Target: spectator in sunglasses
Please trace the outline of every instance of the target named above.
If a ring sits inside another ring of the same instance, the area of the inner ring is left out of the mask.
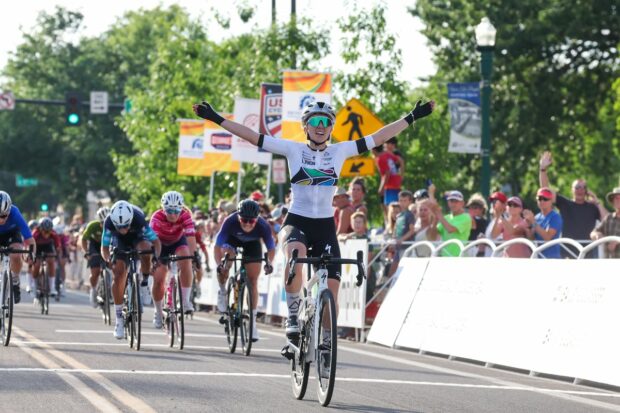
[[[546,242],[551,240],[560,238],[562,233],[563,223],[562,217],[553,208],[553,200],[554,194],[549,188],[543,187],[537,191],[537,201],[540,212],[534,216],[533,212],[527,209],[523,211],[523,215],[528,224],[531,231],[530,235],[530,239]],[[561,258],[560,245],[556,245],[543,250],[542,255],[548,258]]]
[[[581,179],[577,179],[572,184],[572,200],[560,195],[554,195],[552,202],[556,204],[564,223],[563,236],[569,238],[576,240],[589,240],[591,231],[594,229],[597,221],[601,221],[608,213],[595,194],[588,189],[585,180]],[[541,187],[550,187],[547,170],[552,165],[553,161],[551,152],[547,151],[542,154],[539,163],[539,179]],[[572,252],[562,249],[562,257],[573,257],[579,253],[570,246],[566,245]]]
[[[496,220],[492,229],[492,237],[497,238],[501,235],[502,239],[506,241],[516,238],[531,238],[533,235],[533,231],[526,220],[522,217],[523,209],[523,203],[520,197],[514,196],[507,200],[507,216],[502,216]],[[531,250],[526,244],[518,244],[509,247],[504,250],[504,257],[523,258],[527,258],[531,256]]]
[[[615,187],[612,192],[608,193],[606,197],[608,201],[614,208],[614,212],[607,215],[591,234],[591,239],[596,240],[606,236],[620,236],[620,187]],[[607,243],[605,247],[605,258],[620,258],[620,243],[611,241]]]

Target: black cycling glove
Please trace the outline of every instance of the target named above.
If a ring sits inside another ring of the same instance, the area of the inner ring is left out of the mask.
[[[404,118],[410,126],[414,121],[415,121],[431,114],[433,110],[433,106],[431,101],[422,104],[420,99],[416,104],[415,108]]]
[[[204,119],[209,120],[219,125],[226,119],[221,116],[214,110],[210,104],[204,101],[200,104],[194,105],[193,108],[195,114]]]

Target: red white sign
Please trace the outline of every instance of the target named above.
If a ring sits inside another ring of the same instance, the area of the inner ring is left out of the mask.
[[[277,184],[281,184],[286,183],[287,179],[286,174],[286,160],[282,159],[274,159],[272,162],[272,176],[273,182]]]
[[[14,110],[15,106],[15,98],[12,92],[8,91],[9,92],[4,92],[0,93],[0,110]]]

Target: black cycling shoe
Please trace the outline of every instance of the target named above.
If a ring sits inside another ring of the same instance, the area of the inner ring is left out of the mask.
[[[282,356],[289,360],[293,360],[295,356],[295,353],[289,349],[289,345],[287,344],[282,348],[281,353]]]
[[[20,285],[18,284],[13,284],[12,289],[13,287],[13,293],[14,303],[16,304],[20,303],[21,299],[21,292]]]
[[[289,340],[297,340],[299,339],[300,331],[297,316],[291,316],[287,319],[286,324],[286,335]]]

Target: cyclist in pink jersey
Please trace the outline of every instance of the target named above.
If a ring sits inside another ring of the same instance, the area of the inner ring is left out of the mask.
[[[196,250],[195,228],[191,213],[184,205],[183,197],[179,192],[170,191],[163,194],[161,201],[162,208],[153,214],[149,224],[162,243],[162,248],[160,256],[160,264],[153,273],[153,287],[152,294],[155,308],[153,321],[154,327],[160,330],[163,326],[163,301],[165,284],[168,267],[168,262],[166,258],[170,255],[186,256],[193,255]],[[182,260],[177,262],[180,272],[180,280],[182,293],[183,305],[186,312],[192,312],[193,308],[190,299],[190,295],[192,280],[192,262],[188,260]]]

